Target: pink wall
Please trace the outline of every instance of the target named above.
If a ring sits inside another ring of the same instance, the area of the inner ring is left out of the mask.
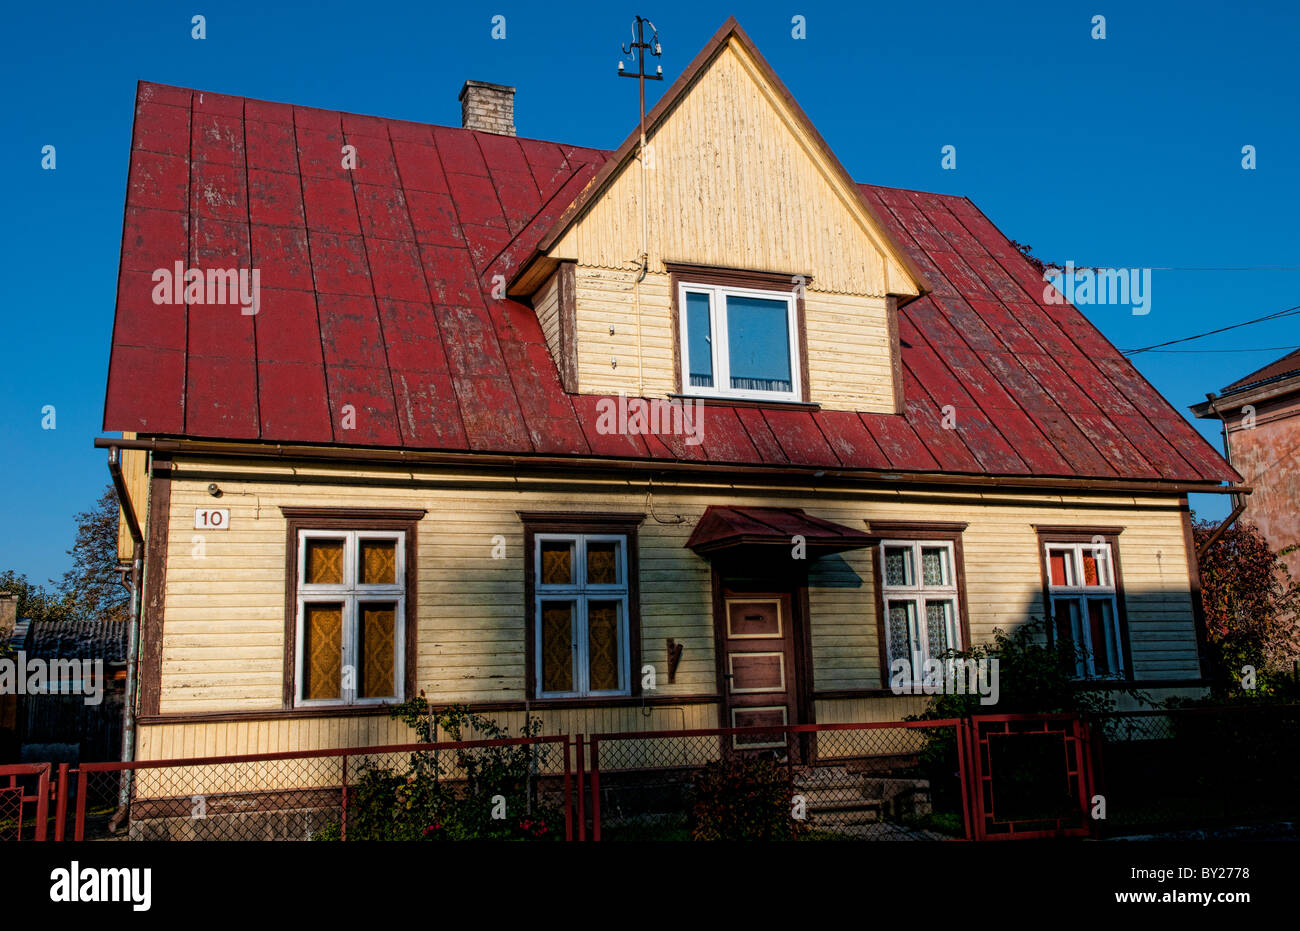
[[[1258,525],[1274,550],[1300,542],[1300,393],[1256,403],[1255,426],[1243,426],[1244,418],[1239,405],[1228,415],[1231,462],[1255,490],[1248,498],[1243,517]],[[1300,551],[1286,557],[1287,565],[1293,576],[1300,580]]]

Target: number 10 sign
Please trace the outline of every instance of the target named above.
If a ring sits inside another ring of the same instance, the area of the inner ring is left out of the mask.
[[[225,530],[229,528],[229,509],[209,509],[203,508],[195,510],[194,528],[201,530]]]

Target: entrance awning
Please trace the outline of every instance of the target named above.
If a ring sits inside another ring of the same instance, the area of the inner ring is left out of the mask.
[[[875,538],[869,533],[809,515],[798,508],[709,506],[685,545],[702,556],[725,553],[739,554],[746,548],[783,547],[789,549],[794,545],[794,536],[803,537],[809,559],[870,545]]]

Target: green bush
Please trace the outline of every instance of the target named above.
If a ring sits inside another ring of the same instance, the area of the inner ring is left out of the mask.
[[[794,787],[789,767],[774,760],[760,757],[735,755],[708,764],[696,777],[690,793],[692,817],[691,838],[698,841],[755,841],[796,839],[807,830],[806,823],[792,818]]]
[[[563,837],[563,811],[559,807],[541,804],[536,792],[537,744],[412,752],[405,768],[395,768],[368,761],[362,764],[360,777],[348,792],[347,840],[549,840]],[[433,743],[440,730],[455,742],[462,741],[466,730],[474,731],[475,739],[496,739],[511,736],[494,721],[458,706],[443,710],[434,710],[422,696],[392,709],[391,716],[405,721],[415,729],[422,743]],[[519,736],[532,738],[540,733],[541,721],[527,718]],[[328,829],[317,833],[318,840],[341,839],[340,828],[333,835]]]

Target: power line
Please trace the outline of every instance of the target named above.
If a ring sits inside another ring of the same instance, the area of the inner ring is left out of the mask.
[[[1259,266],[1237,267],[1184,266],[1084,266],[1075,265],[1070,268],[1075,273],[1086,271],[1107,271],[1119,268],[1141,268],[1153,271],[1202,271],[1225,272],[1248,271],[1300,271],[1300,266]],[[1064,267],[1045,263],[1045,268],[1050,271],[1061,273],[1065,271]]]
[[[1235,353],[1292,350],[1300,348],[1300,346],[1278,346],[1276,347],[1266,347],[1231,349],[1203,349],[1199,350],[1161,349],[1151,349],[1146,351],[1161,353]]]
[[[1137,349],[1123,351],[1125,355],[1132,355],[1198,339],[1246,326],[1294,315],[1300,311],[1300,305],[1296,305],[1263,317],[1189,336]]]

